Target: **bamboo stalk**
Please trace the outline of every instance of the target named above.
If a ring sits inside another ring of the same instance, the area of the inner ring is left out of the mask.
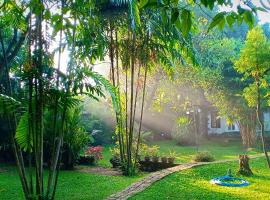
[[[139,147],[141,140],[141,134],[142,124],[144,109],[145,96],[146,90],[147,74],[147,70],[148,72],[147,66],[145,66],[144,82],[143,89],[143,94],[142,99],[140,119],[139,126],[138,134],[137,143],[136,147],[135,160],[134,164],[136,164],[138,157]]]
[[[14,132],[11,136],[11,140],[14,151],[16,162],[18,170],[24,193],[26,199],[28,199],[29,195],[29,189],[25,173],[25,168],[23,162],[23,158],[21,152],[16,143],[15,139],[14,138],[15,134]],[[7,86],[6,91],[7,89],[7,94],[10,96],[12,96],[12,92],[9,74],[8,64],[5,49],[3,39],[1,32],[0,30],[0,41],[4,59],[4,72],[6,72]],[[10,130],[12,130],[14,125],[15,127],[17,126],[16,122],[16,118],[14,112],[12,115],[13,120],[8,117],[9,126]]]
[[[135,61],[135,49],[136,39],[136,35],[135,31],[133,31],[132,38],[132,44],[131,69],[131,80],[130,85],[131,83],[130,101],[130,120],[129,135],[128,152],[128,163],[127,167],[128,173],[132,173],[130,172],[132,165],[132,150],[133,132],[133,128],[132,124],[133,122],[133,118],[134,98],[134,79]]]
[[[58,113],[58,102],[59,98],[60,97],[56,96],[55,101],[54,115],[53,126],[53,134],[54,132],[53,141],[53,148],[51,160],[48,180],[47,187],[46,196],[48,199],[51,188],[51,186],[55,173],[57,161],[59,154],[56,153],[58,148],[60,148],[56,145],[57,141],[55,140],[56,138],[56,124]],[[58,72],[60,71],[61,61],[62,45],[62,41],[63,29],[61,26],[60,30],[59,43],[58,61],[57,66]],[[61,1],[61,19],[63,23],[63,1]],[[59,89],[59,73],[57,73],[56,88]]]

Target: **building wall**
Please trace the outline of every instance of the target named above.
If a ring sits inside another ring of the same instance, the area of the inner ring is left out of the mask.
[[[264,112],[263,116],[264,114],[264,121],[265,129],[266,131],[270,131],[270,112]]]
[[[239,132],[239,128],[235,122],[234,125],[234,130],[230,129],[230,125],[228,124],[227,123],[225,118],[220,118],[220,128],[215,128],[211,127],[211,114],[209,114],[208,117],[208,134],[215,134],[230,133],[235,132],[235,133]],[[263,113],[264,119],[265,131],[270,131],[270,112],[265,112]]]
[[[208,118],[208,134],[220,134],[228,132],[239,132],[239,129],[236,123],[235,123],[232,125],[227,124],[226,119],[224,118],[220,118],[220,128],[213,128],[211,125],[211,116],[209,113]],[[229,128],[233,126],[234,124],[234,128],[235,129]]]

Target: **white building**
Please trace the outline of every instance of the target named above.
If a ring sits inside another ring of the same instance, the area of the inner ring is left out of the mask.
[[[208,134],[214,134],[233,133],[239,133],[239,128],[237,124],[238,123],[229,124],[227,123],[225,118],[219,117],[216,112],[212,112],[212,113],[208,115]],[[270,131],[270,112],[264,112],[264,119],[265,131]]]

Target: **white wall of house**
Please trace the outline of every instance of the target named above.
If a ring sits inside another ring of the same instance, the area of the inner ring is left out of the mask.
[[[215,128],[216,127],[212,127],[211,118],[211,114],[209,114],[208,117],[208,134],[215,134],[230,133],[235,132],[235,133],[239,132],[239,128],[235,122],[232,126],[232,123],[231,125],[226,122],[226,119],[221,117],[220,120],[220,126]],[[265,129],[266,131],[270,131],[270,112],[265,112],[263,113],[264,117],[264,121]]]
[[[220,128],[217,127],[217,128],[211,126],[211,116],[209,113],[208,118],[208,133],[211,134],[220,134],[228,132],[239,132],[239,128],[236,123],[229,125],[226,120],[225,118],[220,118],[220,126],[219,126]]]
[[[266,131],[270,131],[270,112],[264,112],[263,116],[264,114],[264,121],[265,129]]]

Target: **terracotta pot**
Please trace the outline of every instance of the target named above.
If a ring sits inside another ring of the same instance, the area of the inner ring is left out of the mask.
[[[175,158],[173,157],[169,157],[168,160],[169,165],[170,164],[174,164]]]
[[[163,163],[167,163],[168,159],[167,157],[161,157],[162,164]]]
[[[150,156],[145,156],[144,159],[146,162],[150,162]]]
[[[155,164],[156,163],[159,161],[159,157],[157,156],[152,156],[152,160]]]

